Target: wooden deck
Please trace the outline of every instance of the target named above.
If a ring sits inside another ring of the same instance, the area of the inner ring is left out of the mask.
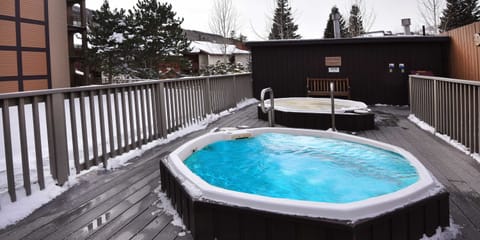
[[[34,212],[32,215],[16,224],[0,231],[0,239],[131,239],[159,239],[166,240],[193,239],[189,234],[180,234],[183,230],[170,224],[171,218],[157,208],[158,198],[155,190],[159,185],[159,159],[186,141],[217,127],[226,127],[244,125],[252,127],[265,127],[268,123],[257,119],[257,110],[255,106],[250,106],[231,115],[221,118],[204,130],[193,133],[148,151],[141,157],[132,161],[130,165],[114,171],[95,171],[80,177],[80,183],[48,204]],[[430,134],[419,129],[406,119],[408,109],[388,107],[376,107],[378,129],[357,133],[358,135],[390,143],[404,148],[414,154],[447,188],[450,193],[451,213],[454,223],[462,225],[462,235],[457,239],[480,239],[480,165],[474,160]]]

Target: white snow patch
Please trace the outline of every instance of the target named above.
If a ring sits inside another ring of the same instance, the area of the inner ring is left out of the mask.
[[[424,233],[423,237],[419,240],[452,240],[458,238],[456,237],[460,235],[460,232],[461,226],[453,223],[453,221],[450,217],[450,226],[446,227],[444,231],[442,231],[441,227],[436,228],[436,232],[433,236],[429,237],[427,237]]]
[[[159,202],[155,205],[163,212],[173,217],[173,219],[171,222],[172,225],[180,227],[185,231],[186,227],[183,222],[182,218],[179,215],[176,210],[171,203],[170,199],[169,199],[165,193],[161,191],[161,186],[159,186],[153,191],[158,194],[159,200]]]
[[[77,69],[75,69],[75,74],[82,76],[84,76],[84,72]]]
[[[20,195],[20,192],[17,192],[17,201],[12,203],[7,193],[0,198],[1,205],[0,216],[0,229],[2,229],[9,225],[13,224],[31,214],[35,210],[40,207],[54,199],[74,185],[78,183],[77,179],[73,177],[61,187],[56,185],[53,181],[44,183],[46,186],[44,190],[34,190],[32,185],[32,193],[30,196]]]
[[[435,128],[434,128],[428,124],[419,119],[415,116],[416,115],[411,114],[408,117],[408,119],[422,129],[433,134],[435,133]]]
[[[116,43],[123,43],[125,41],[125,37],[124,37],[123,33],[118,33],[114,32],[109,38],[108,41],[114,41]]]
[[[456,140],[452,139],[450,136],[436,132],[435,128],[429,125],[428,123],[424,122],[418,118],[413,114],[408,115],[408,119],[422,129],[429,132],[433,134],[437,137],[441,139],[449,144],[454,147],[468,155],[474,159],[479,163],[480,163],[480,154],[478,153],[472,153],[469,148],[468,148],[464,145]]]
[[[409,107],[409,105],[392,105],[388,104],[376,103],[378,104],[374,104],[373,106],[378,107]]]
[[[225,54],[229,55],[234,54],[250,54],[250,52],[245,50],[238,49],[235,45],[215,43],[203,41],[192,41],[190,45],[191,51],[191,53],[197,53],[204,52],[208,54],[217,55],[221,55]]]
[[[239,109],[243,108],[250,105],[255,104],[259,102],[258,100],[254,98],[249,98],[251,99],[246,99],[238,103],[237,102],[236,108]]]

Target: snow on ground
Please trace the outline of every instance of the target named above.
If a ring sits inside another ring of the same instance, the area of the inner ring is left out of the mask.
[[[435,133],[435,128],[417,118],[415,115],[411,114],[408,117],[409,120],[414,123],[419,127],[424,130],[433,134]]]
[[[0,215],[0,230],[7,226],[16,222],[26,217],[31,214],[34,210],[47,203],[76,184],[77,182],[76,178],[72,178],[61,187],[57,185],[50,179],[46,184],[46,188],[41,191],[33,191],[31,196],[26,197],[25,194],[21,195],[17,193],[17,201],[12,204],[9,197],[2,197],[0,200],[1,204]]]
[[[451,138],[450,136],[436,132],[434,127],[430,126],[428,123],[424,122],[416,117],[415,115],[411,114],[408,117],[409,120],[418,126],[422,129],[431,133],[443,140],[449,144],[454,147],[475,159],[476,161],[480,163],[480,154],[476,153],[472,153],[466,146],[459,142]]]
[[[423,237],[419,240],[453,240],[457,238],[460,234],[460,232],[461,226],[453,223],[453,219],[450,219],[450,226],[446,228],[445,228],[443,232],[442,231],[441,227],[436,228],[436,233],[432,236],[430,237],[425,236],[427,235],[423,235]]]
[[[35,210],[54,199],[74,185],[78,183],[78,177],[92,171],[104,168],[101,166],[94,167],[75,176],[71,176],[68,181],[61,187],[56,185],[51,177],[46,176],[46,187],[43,191],[39,191],[37,184],[32,184],[32,195],[27,197],[22,193],[25,191],[17,191],[17,201],[13,203],[11,202],[8,194],[0,194],[0,229],[12,224],[28,216]],[[108,160],[108,170],[113,170],[120,167],[128,165],[128,161],[136,157],[141,155],[146,151],[152,148],[169,142],[193,132],[204,129],[211,123],[223,116],[231,114],[232,112],[258,102],[256,99],[247,99],[237,104],[235,108],[229,109],[217,114],[208,115],[205,119],[195,124],[186,127],[168,135],[166,139],[160,139],[145,145],[140,149],[134,149],[122,155]],[[183,225],[181,219],[174,219],[173,225]],[[160,201],[164,203],[169,201]],[[50,170],[46,169],[46,173]]]
[[[187,229],[183,222],[182,218],[179,215],[176,210],[171,203],[170,199],[169,199],[165,193],[161,191],[161,186],[160,186],[156,188],[154,192],[158,194],[159,199],[155,204],[155,206],[160,209],[153,212],[152,211],[152,215],[158,215],[164,213],[172,216],[172,219],[171,224],[178,227],[182,229],[183,230],[178,233],[178,236],[182,237],[186,235],[186,234],[191,232],[187,230]]]

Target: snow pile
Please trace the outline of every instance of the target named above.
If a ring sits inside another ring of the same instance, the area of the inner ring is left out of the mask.
[[[34,210],[45,204],[49,202],[67,190],[79,182],[73,177],[61,187],[54,184],[53,180],[46,182],[46,186],[44,190],[40,191],[39,190],[35,191],[32,185],[32,193],[30,196],[26,197],[22,190],[17,193],[17,202],[12,203],[7,195],[2,196],[0,200],[0,207],[1,205],[0,214],[0,229],[2,229],[9,225],[13,224],[19,220],[24,218],[31,214]],[[24,195],[20,195],[21,192]]]
[[[113,42],[118,43],[120,44],[124,42],[125,41],[125,37],[124,37],[123,33],[118,33],[114,32],[109,38],[108,41],[115,41]]]
[[[436,228],[436,232],[433,236],[429,237],[428,237],[424,234],[422,238],[419,240],[452,240],[458,238],[456,237],[460,235],[460,232],[461,226],[454,224],[452,219],[450,219],[450,226],[446,227],[443,233],[441,227]]]
[[[173,217],[173,219],[171,223],[172,225],[177,226],[183,229],[187,229],[183,222],[182,218],[179,215],[176,210],[171,203],[170,199],[168,197],[165,193],[161,191],[161,187],[159,186],[153,191],[158,195],[159,199],[156,203],[156,207],[157,207],[163,212]],[[155,212],[151,214],[159,213],[158,212],[158,211]]]
[[[179,227],[183,230],[178,233],[178,236],[182,237],[186,235],[186,234],[191,232],[186,229],[186,228],[181,217],[179,215],[175,209],[172,205],[169,198],[168,198],[166,194],[161,191],[161,186],[154,190],[156,191],[154,192],[158,194],[159,199],[155,204],[155,206],[160,209],[151,214],[155,215],[159,213],[165,213],[172,216],[173,220],[172,218],[171,224],[175,226]]]
[[[376,103],[378,104],[374,104],[373,106],[378,107],[398,107],[402,108],[409,107],[409,105],[394,105],[388,104]]]
[[[417,118],[415,115],[411,114],[408,117],[408,119],[422,129],[433,134],[435,134],[435,128],[424,122]]]
[[[55,181],[49,176],[45,176],[45,190],[39,191],[37,184],[32,184],[32,195],[27,197],[23,191],[17,191],[17,201],[12,204],[6,190],[0,195],[0,229],[4,228],[9,225],[14,223],[28,216],[35,210],[54,199],[74,185],[78,183],[78,177],[90,172],[104,169],[102,165],[92,167],[86,171],[82,171],[79,175],[71,176],[68,181],[61,187],[56,185]],[[112,170],[129,164],[128,161],[136,157],[140,156],[146,151],[155,147],[169,142],[193,132],[204,129],[211,123],[223,116],[231,114],[232,112],[257,102],[257,99],[247,99],[237,104],[237,107],[222,112],[218,114],[213,114],[209,115],[203,120],[172,133],[168,135],[166,139],[160,139],[145,145],[140,149],[134,149],[122,155],[108,160],[107,169]],[[44,173],[49,173],[48,167]],[[177,219],[176,223],[183,221]]]
[[[250,52],[245,50],[238,49],[235,45],[229,44],[224,45],[224,44],[208,42],[204,41],[192,41],[190,45],[191,51],[191,53],[197,53],[204,52],[208,54],[217,55],[221,55],[225,54],[229,55],[234,54],[250,54]]]
[[[454,147],[475,159],[476,161],[480,163],[480,154],[476,153],[472,153],[466,146],[459,142],[451,138],[450,136],[436,132],[434,127],[433,127],[419,119],[414,115],[410,114],[408,117],[409,120],[418,126],[422,129],[431,133],[443,140],[449,144]]]

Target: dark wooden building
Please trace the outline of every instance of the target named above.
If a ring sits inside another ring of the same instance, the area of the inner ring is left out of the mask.
[[[272,87],[275,93],[275,97],[299,97],[306,96],[306,77],[331,78],[349,78],[352,99],[362,101],[368,104],[374,104],[378,103],[400,105],[408,105],[408,75],[418,71],[439,76],[448,76],[448,57],[450,41],[449,37],[433,37],[414,36],[410,37],[357,38],[343,39],[299,40],[264,41],[260,42],[248,42],[247,46],[251,47],[254,94],[258,99],[262,89],[266,87]]]

